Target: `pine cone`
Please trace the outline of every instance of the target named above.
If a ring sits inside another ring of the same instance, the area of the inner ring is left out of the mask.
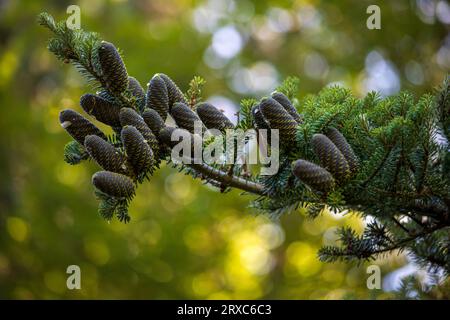
[[[71,109],[67,109],[60,112],[59,119],[62,127],[77,141],[84,146],[84,140],[87,135],[96,135],[102,139],[107,140],[107,138],[103,132],[88,120],[81,115],[77,112]]]
[[[128,79],[128,88],[131,92],[138,102],[140,104],[144,102],[145,100],[145,94],[144,90],[137,79],[133,77],[129,76]]]
[[[267,98],[262,100],[259,107],[262,114],[271,129],[278,129],[279,131],[280,144],[287,146],[291,145],[296,143],[296,135],[298,123],[294,119],[277,101],[271,98]]]
[[[167,75],[161,73],[159,74],[158,74],[164,81],[166,85],[168,91],[169,105],[169,111],[175,103],[178,102],[182,103],[187,104],[187,102],[182,92],[179,88]]]
[[[157,139],[150,128],[147,125],[142,117],[134,110],[130,108],[122,108],[120,112],[120,119],[122,127],[129,125],[133,126],[142,134],[144,138],[147,142],[154,153],[156,158],[158,156],[159,148],[159,144]]]
[[[282,93],[278,92],[276,92],[272,94],[272,98],[277,101],[280,105],[282,105],[285,110],[295,119],[298,124],[302,124],[302,119],[300,115],[292,104],[290,100]]]
[[[134,196],[135,192],[135,187],[132,180],[128,177],[124,175],[112,172],[106,171],[99,171],[93,175],[92,180],[93,185],[100,191],[113,197],[130,199]]]
[[[329,138],[322,134],[315,134],[312,138],[311,142],[313,147],[314,152],[319,159],[322,166],[329,170],[338,181],[342,181],[346,179],[350,174],[350,169],[347,161],[344,156],[336,146]]]
[[[172,138],[171,140],[172,135],[175,130],[183,130],[178,128],[166,126],[160,131],[160,135],[159,137],[162,143],[168,147],[170,147],[170,148],[178,144],[178,141],[172,141]]]
[[[114,172],[119,173],[128,174],[128,169],[126,165],[126,158],[115,149],[113,145],[95,135],[86,136],[84,145],[87,151],[92,158],[97,162],[99,166],[105,170]]]
[[[80,104],[84,111],[93,117],[97,120],[112,127],[120,127],[120,120],[119,116],[120,108],[109,101],[101,97],[91,94],[84,94],[80,99]]]
[[[140,132],[136,128],[132,126],[126,126],[122,128],[121,135],[121,139],[126,150],[127,158],[133,169],[133,171],[136,177],[139,177],[140,174],[145,173],[151,169],[153,162],[153,153],[150,147],[146,142],[144,138]]]
[[[259,104],[253,106],[251,111],[253,118],[255,124],[257,129],[269,129],[269,126],[263,116],[259,107]]]
[[[179,127],[187,130],[192,133],[194,133],[195,125],[196,122],[201,124],[202,128],[203,127],[202,123],[198,115],[185,104],[183,103],[175,103],[172,107],[171,114],[176,123]]]
[[[163,120],[165,121],[167,117],[169,109],[169,95],[166,83],[161,76],[156,75],[149,81],[146,97],[146,108],[152,109],[157,111]]]
[[[102,71],[102,75],[106,85],[109,90],[114,93],[119,94],[126,90],[128,87],[128,77],[126,68],[124,64],[120,55],[114,45],[108,42],[103,41],[98,49],[98,59]]]
[[[142,116],[144,120],[147,125],[158,138],[161,130],[165,127],[165,123],[158,112],[156,110],[152,109],[146,109],[142,115]]]
[[[233,129],[234,127],[233,123],[226,117],[224,113],[219,110],[211,104],[207,103],[202,103],[197,106],[196,111],[199,117],[208,129],[217,129],[221,131],[225,131],[227,129]]]
[[[330,190],[334,187],[335,181],[331,174],[325,169],[315,164],[305,160],[299,159],[293,163],[292,168],[293,174],[303,182],[308,185],[318,190],[326,192]]]
[[[340,131],[332,127],[327,130],[326,135],[336,146],[341,152],[344,156],[348,163],[351,173],[355,173],[358,169],[359,165],[359,160],[352,148]]]
[[[190,138],[191,154],[191,159],[193,159],[195,154],[194,151],[197,145],[201,151],[202,140],[200,136],[191,133],[184,129],[177,128],[171,127],[166,126],[166,127],[162,129],[160,135],[160,139],[163,144],[169,148],[172,148],[177,145],[186,138]],[[175,141],[172,141],[172,135],[176,129],[179,131],[176,135]],[[185,156],[187,155],[182,155]]]

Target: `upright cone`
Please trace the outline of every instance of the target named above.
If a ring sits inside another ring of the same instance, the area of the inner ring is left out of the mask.
[[[349,165],[349,169],[353,175],[358,169],[359,165],[359,160],[352,148],[340,131],[332,127],[327,130],[326,135],[336,146],[341,152],[343,154]]]
[[[146,142],[144,138],[140,132],[136,128],[132,126],[126,126],[122,128],[121,135],[121,139],[125,148],[126,153],[128,161],[131,165],[135,176],[138,177],[143,174],[147,172],[151,169],[153,162],[153,153],[150,147]]]
[[[329,138],[322,134],[315,134],[312,138],[311,142],[315,153],[318,158],[319,158],[321,165],[331,172],[336,179],[340,182],[348,178],[350,174],[350,169],[347,161],[344,156],[341,152],[336,146]]]
[[[134,196],[135,192],[135,187],[133,181],[128,177],[124,175],[112,172],[106,171],[99,171],[93,175],[92,180],[93,185],[99,190],[104,193],[112,197],[130,199]]]
[[[152,131],[147,125],[142,117],[134,110],[130,108],[122,108],[120,112],[120,119],[122,127],[129,125],[135,127],[143,136],[156,156],[158,155],[159,150],[159,146],[158,141]]]
[[[174,104],[178,102],[182,103],[187,104],[187,102],[182,92],[172,79],[171,79],[166,75],[161,73],[159,74],[158,74],[164,81],[166,85],[168,91],[169,105],[169,110],[171,109]]]
[[[81,115],[77,112],[71,109],[67,109],[60,112],[59,119],[62,127],[78,142],[84,146],[84,140],[87,135],[95,135],[107,141],[107,138],[103,132],[88,120]]]
[[[161,130],[165,127],[165,123],[158,112],[156,110],[152,109],[146,109],[142,115],[142,116],[144,120],[147,125],[158,138]]]
[[[172,135],[175,130],[183,130],[178,128],[166,126],[166,127],[161,130],[160,135],[161,142],[167,146],[168,147],[172,147],[178,143],[178,141],[172,141]]]
[[[195,124],[200,125],[200,127],[204,127],[198,115],[185,104],[183,103],[175,103],[172,107],[171,114],[176,123],[179,127],[187,130],[193,134],[195,129]]]
[[[278,92],[276,92],[272,94],[272,98],[282,105],[285,110],[295,119],[298,124],[302,123],[302,119],[300,115],[289,99],[282,93]]]
[[[199,117],[208,129],[217,129],[221,131],[225,131],[227,129],[233,129],[234,127],[233,123],[225,116],[225,114],[209,103],[202,103],[198,105],[196,110]]]
[[[143,108],[145,100],[146,99],[144,90],[137,79],[133,77],[129,76],[128,79],[128,88],[136,99],[137,103],[138,101],[139,106]]]
[[[109,101],[99,96],[92,94],[84,94],[80,99],[80,104],[84,111],[95,118],[97,120],[103,123],[113,127],[120,127],[120,120],[119,116],[120,108]]]
[[[126,158],[121,154],[108,142],[94,135],[88,135],[85,139],[84,145],[87,151],[92,158],[97,162],[99,166],[105,170],[114,172],[119,173],[128,174],[128,169],[126,163]]]
[[[251,111],[253,119],[257,129],[269,129],[269,126],[263,116],[261,111],[259,107],[260,107],[259,104],[253,106]]]
[[[301,159],[293,162],[292,168],[293,174],[303,182],[308,185],[315,189],[326,192],[332,189],[335,183],[334,179],[330,173],[325,169],[313,163]]]
[[[271,129],[278,129],[280,138],[280,144],[287,146],[291,146],[291,145],[296,143],[296,135],[298,123],[294,119],[277,101],[271,98],[267,98],[262,100],[259,107],[261,111],[264,118],[268,124]]]
[[[169,95],[167,87],[165,82],[162,77],[157,74],[150,81],[148,85],[147,93],[146,98],[146,108],[156,110],[164,121],[166,120],[169,110]]]
[[[98,49],[98,59],[102,72],[102,76],[108,89],[114,93],[119,94],[126,90],[128,86],[128,74],[122,59],[120,55],[114,45],[103,40]]]
[[[201,151],[202,144],[202,140],[200,136],[191,133],[184,129],[177,128],[171,127],[166,127],[161,130],[160,138],[162,143],[164,143],[167,147],[172,148],[179,143],[185,139],[189,139],[188,143],[190,143],[190,155],[182,154],[183,159],[190,161],[194,158],[196,146]],[[173,136],[174,142],[172,139]]]

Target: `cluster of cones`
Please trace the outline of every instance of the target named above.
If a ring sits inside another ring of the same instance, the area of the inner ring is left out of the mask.
[[[107,42],[102,42],[97,51],[97,57],[101,72],[100,80],[103,89],[96,94],[86,94],[81,97],[80,104],[85,112],[97,120],[111,127],[119,138],[112,141],[94,124],[78,112],[68,109],[60,112],[60,121],[62,126],[84,149],[86,156],[94,159],[103,170],[93,175],[92,182],[96,189],[106,195],[116,199],[130,200],[134,196],[136,185],[151,174],[161,161],[167,157],[169,148],[175,143],[170,139],[175,128],[166,126],[167,116],[171,116],[179,128],[193,135],[196,122],[201,124],[202,128],[215,129],[222,131],[235,128],[233,124],[219,109],[208,103],[200,103],[191,107],[182,92],[166,74],[157,74],[150,80],[146,93],[135,78],[128,76],[125,66],[115,47]],[[356,172],[358,165],[358,159],[342,134],[336,128],[329,128],[326,134],[315,134],[311,141],[314,151],[320,161],[320,165],[304,160],[298,160],[293,163],[293,174],[312,188],[322,191],[328,191],[335,185],[335,181],[343,181]],[[281,148],[295,148],[297,131],[303,120],[291,102],[284,94],[277,92],[255,104],[251,111],[255,129],[278,129]]]

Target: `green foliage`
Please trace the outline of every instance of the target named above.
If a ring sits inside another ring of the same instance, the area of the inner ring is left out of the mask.
[[[76,141],[72,141],[68,143],[67,143],[64,148],[64,161],[68,163],[68,164],[75,165],[80,163],[80,162],[89,158],[89,155],[81,144]]]
[[[202,77],[198,76],[194,76],[194,78],[190,81],[188,90],[187,91],[185,97],[192,109],[197,103],[198,103],[202,101],[202,89],[206,82]]]
[[[241,129],[243,130],[247,130],[253,128],[254,128],[254,122],[252,114],[252,110],[253,106],[257,104],[257,100],[252,98],[246,98],[248,99],[243,99],[240,104],[239,119],[239,121],[236,127]]]
[[[61,60],[66,63],[73,63],[78,70],[95,86],[98,86],[105,82],[101,78],[99,71],[100,67],[94,63],[94,58],[97,49],[100,45],[101,41],[99,37],[96,33],[88,32],[68,28],[64,20],[63,21],[56,23],[53,18],[47,13],[41,13],[38,17],[38,23],[47,28],[56,36],[50,39],[48,45],[48,49],[53,53]]]
[[[271,199],[257,199],[259,208],[280,212],[295,208],[303,201],[323,203],[336,210],[352,209],[375,220],[368,225],[361,236],[349,228],[342,228],[338,233],[342,247],[324,247],[318,252],[321,260],[329,262],[341,260],[369,260],[394,250],[407,250],[416,258],[416,262],[434,272],[438,269],[450,272],[449,237],[449,199],[450,181],[443,160],[448,154],[448,135],[441,134],[442,115],[437,111],[441,108],[432,95],[425,95],[416,101],[411,94],[404,92],[397,96],[381,99],[372,93],[364,99],[356,99],[345,89],[334,87],[324,89],[316,96],[309,97],[302,106],[305,122],[298,127],[297,138],[298,147],[285,155],[290,159],[307,159],[314,162],[319,162],[335,175],[339,183],[334,191],[329,194],[318,192],[313,193],[300,182],[289,182],[289,174],[280,169],[280,173],[264,181],[266,193]],[[326,137],[320,133],[329,132],[330,128],[338,128],[361,161],[361,165],[354,176],[349,178],[340,174],[343,160],[342,154],[336,158],[332,148],[321,142]],[[314,181],[299,171],[297,176],[304,182],[314,186]],[[438,102],[449,93],[440,92]],[[324,137],[319,142],[316,137]],[[317,209],[311,213],[316,216]],[[444,91],[450,90],[445,85]]]
[[[106,220],[110,221],[115,215],[120,222],[128,223],[131,219],[128,213],[128,203],[126,200],[113,197],[97,189],[96,188],[95,194],[100,202],[98,210],[99,215]]]
[[[299,89],[300,83],[300,79],[296,77],[293,76],[287,77],[279,87],[277,87],[276,91],[280,92],[287,96],[288,98],[289,99],[295,103],[296,103],[296,99]]]
[[[423,284],[423,281],[416,276],[412,275],[406,277],[402,279],[400,286],[395,292],[395,298],[403,300],[436,300],[434,299],[446,300],[450,299],[449,293],[450,291],[450,284],[447,279],[447,281],[441,281],[437,276],[432,276],[428,284]]]

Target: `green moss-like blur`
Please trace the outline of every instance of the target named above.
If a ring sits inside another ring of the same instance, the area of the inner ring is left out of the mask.
[[[274,221],[246,209],[249,196],[240,196],[238,190],[224,195],[166,167],[140,188],[130,210],[132,221],[126,226],[115,220],[109,224],[99,217],[90,178],[97,169],[93,162],[71,167],[63,161],[63,147],[70,139],[59,125],[58,112],[66,107],[81,111],[78,102],[81,94],[93,91],[71,66],[58,61],[45,49],[50,33],[35,23],[36,15],[45,10],[59,19],[65,19],[67,6],[74,3],[81,7],[81,28],[98,32],[105,39],[120,47],[129,72],[144,85],[157,72],[167,73],[184,89],[195,74],[207,79],[203,95],[231,115],[241,98],[251,96],[260,97],[270,92],[288,75],[300,77],[299,99],[331,83],[337,83],[351,88],[358,97],[373,89],[387,95],[406,89],[419,94],[429,91],[441,82],[450,67],[450,7],[446,1],[380,1],[382,30],[367,30],[367,7],[377,1],[328,1],[321,0],[275,1],[223,0],[195,1],[182,0],[132,1],[62,1],[0,0],[0,298],[14,299],[93,298],[173,299],[177,298],[296,299],[389,298],[390,281],[384,281],[384,290],[368,290],[366,284],[366,265],[325,264],[318,261],[316,253],[321,245],[334,243],[334,228],[346,224],[362,227],[363,222],[355,216],[326,213],[315,221],[308,220],[301,210]],[[410,262],[402,255],[394,255],[386,259],[373,262],[380,265],[383,276],[392,275]],[[66,286],[66,267],[79,264],[81,271],[81,290],[68,290]]]

